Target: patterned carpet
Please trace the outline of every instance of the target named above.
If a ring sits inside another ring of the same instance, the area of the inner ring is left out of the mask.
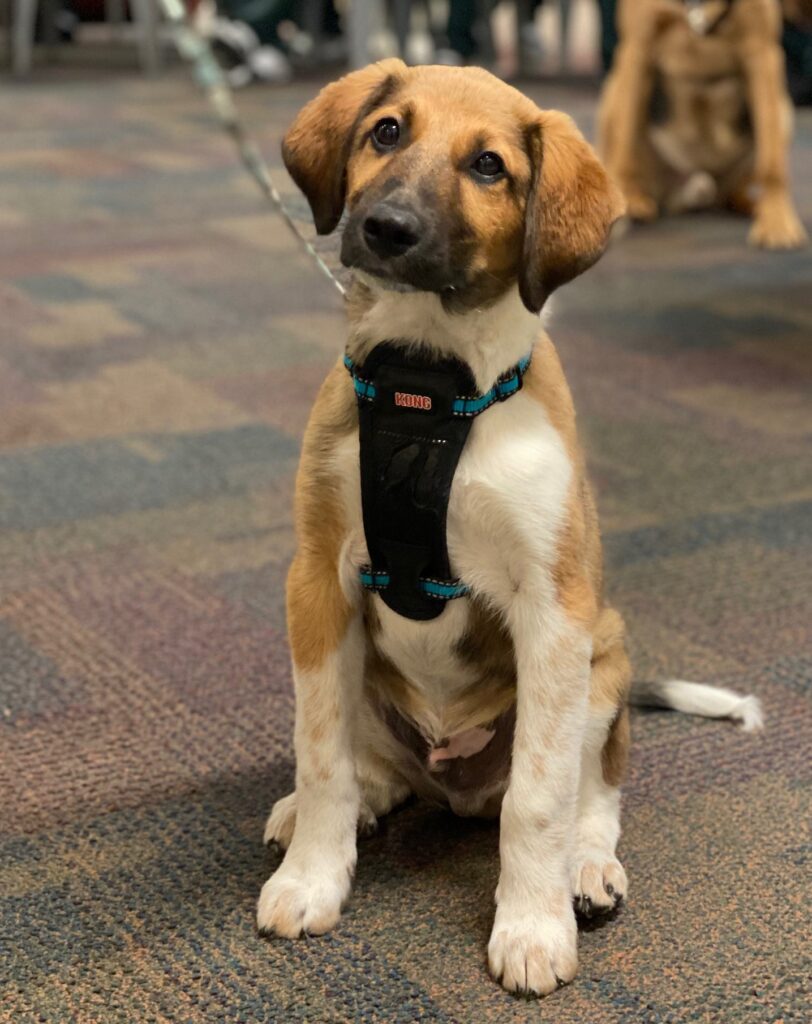
[[[812,256],[749,252],[743,220],[706,215],[638,231],[621,241],[595,271],[561,293],[553,330],[577,399],[603,515],[611,594],[629,620],[638,675],[680,674],[751,689],[765,701],[767,732],[748,738],[731,726],[664,713],[637,715],[621,851],[631,880],[630,903],[612,923],[582,933],[577,982],[541,1004],[510,997],[489,981],[484,960],[497,872],[497,830],[413,803],[361,847],[354,897],[334,935],[291,943],[258,938],[253,923],[255,896],[279,857],[261,847],[262,823],[274,800],[292,787],[291,684],[283,621],[282,583],[291,551],[291,487],[301,431],[320,378],[343,344],[339,299],[259,200],[184,74],[149,83],[109,74],[94,81],[7,87],[0,113],[0,756],[2,1021],[92,1024],[167,1022],[514,1022],[784,1022],[809,1020],[810,714],[810,405]],[[308,83],[240,97],[249,120],[274,160],[281,130],[314,87]],[[808,225],[812,216],[812,114],[803,112],[793,153],[797,194]],[[535,87],[542,104],[567,108],[591,131],[595,97],[587,90]]]

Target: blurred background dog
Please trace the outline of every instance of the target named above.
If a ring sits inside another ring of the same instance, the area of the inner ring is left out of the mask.
[[[754,221],[749,237],[751,244],[777,249],[792,248],[805,244],[806,234],[793,205],[788,183],[787,152],[791,137],[792,107],[786,85],[784,59],[780,44],[782,21],[777,0],[621,0],[618,15],[620,42],[613,69],[605,85],[599,115],[600,149],[608,168],[624,191],[632,218],[648,222],[662,212],[676,213],[722,205],[752,216]]]

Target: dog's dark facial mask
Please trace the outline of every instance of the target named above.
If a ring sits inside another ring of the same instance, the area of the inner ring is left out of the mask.
[[[372,276],[384,287],[400,291],[426,291],[439,293],[447,302],[464,293],[470,286],[470,264],[473,235],[458,211],[443,209],[438,194],[420,181],[388,174],[381,181],[375,180],[358,196],[344,227],[341,248],[341,260],[344,265]]]
[[[408,68],[398,60],[388,60],[351,74],[325,88],[299,115],[283,142],[284,163],[310,203],[318,232],[327,234],[337,226],[346,205],[349,212],[341,244],[341,261],[386,288],[437,293],[448,310],[460,311],[485,306],[517,284],[526,307],[537,313],[552,290],[588,268],[603,252],[612,222],[623,212],[620,197],[590,148],[566,116],[539,110],[530,100],[483,70],[431,67]]]

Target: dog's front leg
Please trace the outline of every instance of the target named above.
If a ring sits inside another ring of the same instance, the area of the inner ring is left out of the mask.
[[[508,613],[517,658],[517,712],[510,782],[502,805],[500,843],[501,872],[496,896],[497,908],[488,952],[491,972],[507,989],[544,995],[573,978],[577,968],[577,934],[569,878],[580,761],[589,683],[591,642],[587,633],[569,622],[563,611],[520,590]]]
[[[599,150],[611,175],[615,178],[626,200],[628,216],[637,221],[650,221],[656,218],[659,209],[654,197],[649,165],[651,161],[644,155],[649,146],[646,140],[648,108],[653,88],[654,78],[650,60],[650,39],[624,41],[619,45],[614,68],[605,85],[599,113]]]
[[[356,860],[356,829],[359,811],[359,791],[353,754],[353,726],[363,677],[364,641],[360,611],[350,608],[339,586],[337,574],[325,578],[322,566],[308,565],[306,559],[296,558],[288,580],[288,616],[296,692],[296,817],[294,834],[282,864],[262,888],[258,908],[259,929],[294,938],[304,932],[321,934],[335,925],[349,893]]]
[[[755,145],[754,182],[758,190],[755,202],[754,221],[749,237],[750,244],[771,249],[793,249],[804,245],[807,240],[806,232],[796,213],[789,189],[788,152],[791,136],[792,110],[786,94],[784,57],[778,43],[766,43],[756,39],[744,53],[743,62],[748,84]]]

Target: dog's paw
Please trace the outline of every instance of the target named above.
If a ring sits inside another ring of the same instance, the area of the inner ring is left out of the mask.
[[[807,244],[808,236],[790,201],[784,197],[773,198],[765,197],[758,205],[756,217],[747,239],[751,245],[773,250],[790,250],[800,248]]]
[[[260,894],[257,911],[257,925],[261,932],[271,933],[287,938],[298,938],[302,933],[322,934],[333,928],[339,920],[342,907],[349,895],[351,883],[351,869],[335,871],[322,865],[316,866],[305,872],[294,866],[288,867],[286,860],[264,885]]]
[[[534,913],[526,907],[513,914],[502,906],[498,907],[488,949],[489,968],[492,975],[507,991],[540,996],[550,994],[563,984],[573,980],[577,970],[577,929],[571,906],[567,903],[567,912],[560,915]]]
[[[583,916],[589,918],[610,913],[615,910],[626,896],[628,888],[626,874],[620,862],[615,857],[594,849],[576,857],[573,870],[573,897],[576,911]]]
[[[626,209],[626,216],[636,222],[650,222],[656,219],[659,211],[658,206],[654,199],[637,189],[625,189]]]
[[[296,817],[296,793],[294,792],[276,802],[266,823],[263,836],[263,842],[267,845],[275,841],[284,851],[288,848],[292,840],[295,829]],[[359,834],[365,836],[374,833],[377,827],[377,818],[367,804],[362,801],[359,808],[358,827]]]

